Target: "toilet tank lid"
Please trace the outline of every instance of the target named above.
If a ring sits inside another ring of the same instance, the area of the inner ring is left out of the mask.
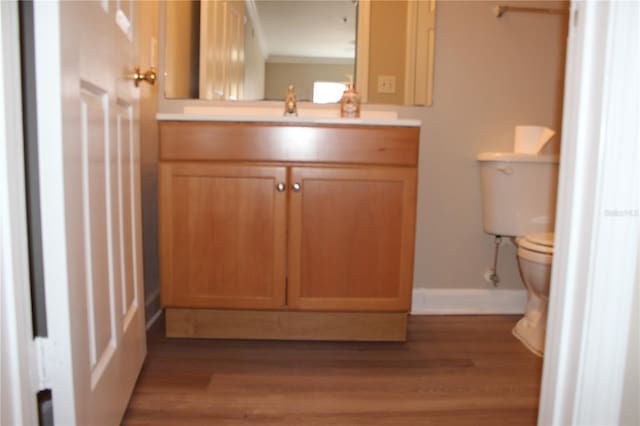
[[[477,155],[477,160],[481,162],[530,162],[555,163],[559,162],[559,155],[539,155],[522,153],[506,152],[482,152]]]

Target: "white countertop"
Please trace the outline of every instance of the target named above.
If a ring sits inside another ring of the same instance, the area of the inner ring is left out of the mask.
[[[289,117],[283,116],[281,111],[271,108],[231,108],[185,107],[184,113],[157,113],[156,118],[160,121],[190,121],[233,122],[252,122],[298,124],[360,125],[365,126],[388,126],[411,127],[420,127],[420,120],[410,119],[397,119],[397,113],[389,111],[361,111],[361,118],[340,118],[336,110],[299,110],[299,116]]]

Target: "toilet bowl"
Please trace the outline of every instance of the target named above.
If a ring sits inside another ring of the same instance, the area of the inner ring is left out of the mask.
[[[522,279],[528,291],[528,299],[524,316],[518,322],[512,330],[513,335],[521,341],[530,351],[539,356],[543,357],[546,332],[547,310],[553,253],[554,233],[534,233],[515,240],[518,247],[517,254],[518,264]]]

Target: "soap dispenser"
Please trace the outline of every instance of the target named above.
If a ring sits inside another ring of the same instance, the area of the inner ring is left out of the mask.
[[[297,102],[296,98],[295,87],[291,83],[288,87],[287,94],[285,98],[285,105],[284,116],[298,116],[297,107]]]
[[[356,92],[355,87],[350,77],[350,81],[347,84],[346,88],[340,101],[340,116],[344,118],[360,118],[360,95]]]

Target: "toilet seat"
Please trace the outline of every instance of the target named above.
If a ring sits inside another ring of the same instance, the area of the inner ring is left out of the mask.
[[[523,238],[518,239],[517,243],[519,248],[523,250],[536,252],[542,254],[553,255],[554,251],[554,233],[533,233],[525,235]]]

